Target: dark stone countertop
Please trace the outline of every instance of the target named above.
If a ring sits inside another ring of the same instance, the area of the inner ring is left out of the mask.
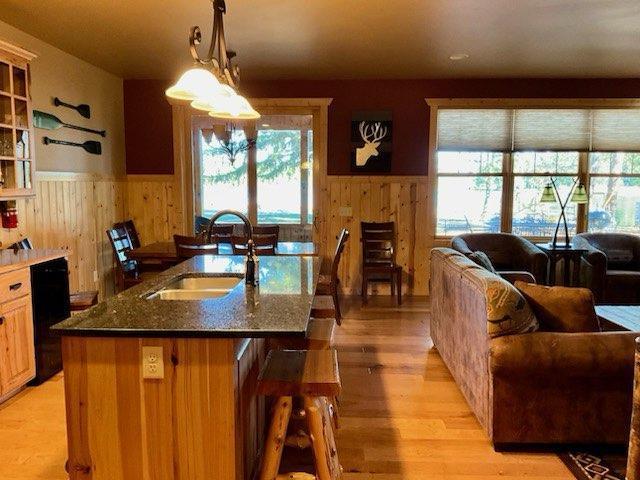
[[[248,337],[305,336],[315,289],[317,285],[321,261],[318,257],[262,256],[259,263],[260,287],[245,286],[244,279],[226,296],[201,300],[172,300],[146,299],[148,295],[164,287],[181,276],[226,276],[230,274],[244,277],[244,256],[220,256],[199,256],[178,265],[141,284],[103,302],[52,327],[53,331],[61,335],[99,336],[160,337]]]

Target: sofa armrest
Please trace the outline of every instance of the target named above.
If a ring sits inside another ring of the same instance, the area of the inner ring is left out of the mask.
[[[523,271],[501,271],[497,273],[510,283],[513,284],[517,281],[522,281],[526,283],[537,283],[535,276],[531,273]]]
[[[451,239],[451,248],[467,256],[468,256],[474,252],[470,249],[465,240],[462,237],[458,236]]]
[[[522,257],[520,264],[528,271],[532,273],[537,283],[541,284],[545,284],[547,280],[548,261],[548,256],[531,242],[525,238],[517,237]]]
[[[490,340],[490,369],[493,375],[500,377],[512,377],[524,380],[532,376],[547,376],[551,378],[600,378],[623,377],[633,378],[634,367],[635,341],[640,335],[636,332],[559,333],[552,332],[538,332],[526,334],[500,337]]]

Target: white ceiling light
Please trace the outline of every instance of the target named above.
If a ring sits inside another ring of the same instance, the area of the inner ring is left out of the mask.
[[[450,55],[449,59],[453,61],[459,61],[464,60],[469,58],[469,54],[463,53],[456,53],[451,55]]]
[[[201,42],[201,29],[197,26],[192,27],[190,35],[190,53],[197,65],[182,75],[176,84],[166,90],[166,96],[177,100],[190,102],[193,108],[209,112],[211,116],[218,118],[247,120],[260,118],[260,114],[254,110],[246,99],[235,92],[239,81],[239,67],[231,64],[236,52],[227,51],[224,33],[223,17],[226,12],[225,0],[213,0],[213,27],[211,43],[206,58],[201,58],[197,51],[197,47]]]

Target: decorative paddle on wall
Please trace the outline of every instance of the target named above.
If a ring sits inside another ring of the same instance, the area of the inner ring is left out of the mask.
[[[82,148],[90,154],[101,155],[101,143],[97,141],[87,141],[83,143],[78,143],[60,140],[52,139],[48,137],[44,137],[42,142],[46,145],[53,144],[80,147]]]
[[[81,104],[76,106],[68,103],[64,102],[57,97],[54,97],[54,106],[61,106],[69,108],[75,110],[82,116],[88,119],[92,118],[91,117],[91,110],[89,105],[85,104]]]
[[[60,119],[53,115],[45,112],[34,110],[33,115],[34,125],[38,128],[50,130],[56,130],[64,127],[68,128],[96,134],[105,137],[107,132],[104,130],[96,130],[66,123],[61,121]]]

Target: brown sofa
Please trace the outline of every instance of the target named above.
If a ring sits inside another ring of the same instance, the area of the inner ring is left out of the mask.
[[[632,392],[634,356],[634,341],[638,334],[629,332],[577,333],[536,332],[490,338],[488,332],[486,291],[488,278],[504,283],[504,288],[516,288],[504,280],[478,266],[452,249],[433,249],[431,257],[431,336],[438,351],[479,421],[496,447],[526,443],[546,444],[561,443],[624,443],[628,442]]]
[[[488,256],[497,272],[506,278],[514,272],[528,272],[532,274],[537,284],[545,284],[547,280],[548,258],[546,254],[529,241],[517,235],[506,233],[479,233],[475,234],[465,234],[452,238],[451,247],[467,256],[476,251],[482,251]]]
[[[602,304],[640,304],[640,236],[629,234],[605,233],[584,233],[576,236],[573,242],[576,247],[586,249],[587,253],[583,255],[581,267],[581,285],[591,289],[596,297],[596,302]]]

